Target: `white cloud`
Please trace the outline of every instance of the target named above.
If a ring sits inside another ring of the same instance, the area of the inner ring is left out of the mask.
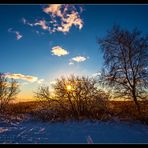
[[[71,61],[70,60],[69,65],[73,65],[75,64]]]
[[[22,20],[23,24],[28,25],[32,27],[34,26],[34,24],[29,22],[24,18],[22,18]]]
[[[22,20],[23,24],[27,24],[27,20],[24,18],[22,18]]]
[[[16,32],[16,39],[18,40],[22,38],[23,37],[17,30]]]
[[[71,59],[72,60],[76,62],[82,62],[86,60],[87,58],[82,56],[78,56]]]
[[[69,53],[69,52],[61,47],[60,46],[56,46],[54,47],[53,47],[51,51],[53,54],[52,55],[62,56],[70,54]]]
[[[92,73],[92,77],[94,77],[101,76],[101,72],[97,72],[93,74]]]
[[[43,83],[44,81],[44,79],[40,79],[36,82],[39,84]]]
[[[20,74],[12,73],[7,73],[6,76],[8,78],[18,79],[25,80],[29,82],[34,82],[38,80],[38,77],[27,75]]]
[[[13,33],[16,35],[16,39],[19,40],[23,37],[20,33],[21,32],[16,31],[11,28],[10,29],[9,27],[8,32]]]

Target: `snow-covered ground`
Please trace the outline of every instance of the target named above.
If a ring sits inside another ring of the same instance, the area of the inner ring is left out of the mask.
[[[89,122],[91,121],[74,122],[56,123],[42,122],[38,121],[29,119],[30,120],[22,121],[24,122],[10,123],[0,122],[0,143],[85,143],[138,143],[148,143],[148,126],[137,123],[113,122],[115,121],[105,122]]]

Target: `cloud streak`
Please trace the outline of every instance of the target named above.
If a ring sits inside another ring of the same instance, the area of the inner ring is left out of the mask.
[[[5,77],[9,78],[18,79],[25,80],[29,82],[34,82],[38,80],[38,77],[27,75],[19,74],[13,73],[9,73],[5,75],[7,76]]]
[[[9,27],[8,32],[13,33],[16,35],[16,40],[20,40],[23,36],[19,33],[21,32],[16,31],[11,28],[10,29]]]
[[[39,26],[44,30],[49,30],[50,26],[49,28],[46,21],[45,20],[45,19],[40,20],[35,22],[36,23],[31,23],[27,20],[24,18],[22,18],[22,21],[24,25],[27,25],[31,27],[38,26]]]
[[[68,55],[70,53],[68,51],[59,46],[54,46],[56,47],[53,47],[51,51],[52,53],[52,55],[61,56]]]
[[[29,83],[38,82],[36,83],[40,84],[45,80],[43,79],[39,79],[38,77],[34,76],[26,75],[18,73],[17,74],[15,73],[5,73],[5,75],[6,77],[12,79],[10,78],[23,80],[28,81],[26,82],[24,82],[23,85],[29,84],[27,83],[27,82],[31,82]]]
[[[34,24],[29,22],[29,21],[24,18],[22,18],[22,21],[24,25],[30,25],[28,26],[33,27],[34,25]]]

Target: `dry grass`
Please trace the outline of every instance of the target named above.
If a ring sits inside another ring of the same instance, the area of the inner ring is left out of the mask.
[[[6,109],[5,111],[6,112],[1,114],[5,115],[4,114],[8,116],[10,115],[14,117],[18,118],[18,116],[22,116],[25,114],[30,114],[35,118],[44,121],[54,121],[52,122],[59,121],[65,121],[73,118],[70,111],[62,110],[64,109],[60,108],[55,104],[50,104],[47,102],[41,102],[33,101],[31,102],[24,102],[13,104],[9,104]],[[107,121],[115,117],[117,117],[119,120],[124,121],[138,120],[142,119],[140,118],[134,103],[131,101],[109,101],[107,110],[106,111],[106,112],[99,110],[94,111],[90,113],[87,112],[82,115],[79,116],[78,120],[90,119],[95,120],[105,120]],[[138,103],[140,103],[142,115],[143,115],[143,119],[145,123],[148,123],[148,101],[142,101]]]
[[[110,104],[109,106],[109,110],[111,115],[114,116],[118,117],[121,120],[138,120],[142,117],[139,116],[139,112],[137,110],[135,105],[133,101],[110,101],[109,104]],[[141,107],[141,111],[142,115],[145,120],[148,120],[148,101],[139,101],[140,107]]]

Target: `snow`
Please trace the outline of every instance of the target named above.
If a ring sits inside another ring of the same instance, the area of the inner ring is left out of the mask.
[[[148,143],[148,126],[139,123],[125,122],[117,122],[113,121],[103,122],[96,122],[88,121],[74,122],[70,121],[64,122],[51,123],[47,122],[43,122],[31,119],[30,119],[23,121],[18,124],[7,123],[0,121],[0,143],[53,143],[82,143],[86,144],[86,143],[90,144],[95,143]]]

